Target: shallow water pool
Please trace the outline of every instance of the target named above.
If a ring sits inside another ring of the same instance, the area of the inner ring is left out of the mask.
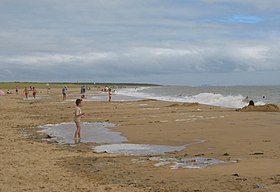
[[[110,129],[115,126],[114,124],[106,122],[85,122],[81,124],[81,138],[80,142],[85,143],[109,144],[114,143],[120,143],[128,141],[126,137],[122,136],[120,132],[114,132]],[[65,144],[70,144],[75,143],[74,136],[74,132],[75,134],[76,127],[74,122],[68,122],[70,123],[53,124],[49,124],[41,126],[39,126],[39,128],[43,129],[38,132],[44,133],[52,137],[51,139],[57,141],[58,143]]]
[[[180,151],[186,148],[184,147],[186,146],[172,146],[158,145],[138,144],[111,144],[107,145],[103,145],[95,147],[94,148],[95,151],[99,153],[105,152],[115,154],[120,154],[139,155],[151,155],[162,154],[170,152]]]

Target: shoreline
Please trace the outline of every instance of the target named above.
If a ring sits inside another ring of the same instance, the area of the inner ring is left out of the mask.
[[[146,160],[147,156],[140,156],[120,155],[104,153],[94,153],[89,144],[82,143],[75,145],[63,145],[51,144],[39,138],[26,138],[21,135],[23,129],[32,131],[37,126],[52,123],[71,122],[75,102],[62,102],[61,88],[52,88],[49,97],[34,101],[30,100],[24,102],[22,94],[5,96],[0,98],[1,110],[6,112],[1,116],[2,131],[0,137],[1,149],[3,156],[0,161],[0,189],[4,191],[87,191],[172,191],[252,191],[258,189],[275,192],[280,190],[280,183],[279,152],[280,142],[278,138],[279,133],[280,113],[260,112],[240,112],[232,109],[196,104],[184,104],[173,102],[150,100],[112,102],[100,101],[84,101],[82,109],[86,114],[82,122],[108,122],[119,125],[111,129],[120,132],[128,139],[128,143],[157,145],[180,146],[199,138],[207,141],[197,145],[192,145],[181,151],[160,156],[183,158],[184,157],[201,157],[237,161],[237,163],[215,165],[201,169],[182,169],[172,170],[167,166],[155,167],[152,162]],[[77,94],[70,95],[79,91],[79,87],[69,91],[69,99],[74,99]],[[73,181],[79,182],[77,186]]]

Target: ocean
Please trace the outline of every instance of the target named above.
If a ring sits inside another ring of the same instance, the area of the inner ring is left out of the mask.
[[[122,89],[116,90],[115,94],[125,96],[127,96],[145,99],[153,99],[165,101],[182,102],[197,102],[201,104],[204,104],[229,108],[241,108],[249,104],[243,100],[247,97],[249,100],[253,100],[256,105],[273,104],[280,105],[280,86],[201,86],[197,87],[185,86],[152,86],[150,87],[143,87]]]

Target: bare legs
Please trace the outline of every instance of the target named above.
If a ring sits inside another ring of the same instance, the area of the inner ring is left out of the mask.
[[[76,122],[75,120],[76,127],[75,136],[74,135],[75,140],[80,140],[81,136],[80,138],[80,133],[81,127],[80,122]]]

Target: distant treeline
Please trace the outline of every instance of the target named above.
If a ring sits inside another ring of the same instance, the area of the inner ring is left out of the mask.
[[[107,86],[105,85],[110,86],[162,86],[157,84],[141,83],[98,83],[100,82],[96,83],[86,82],[82,83],[81,82],[77,83],[73,83],[76,84],[92,85]]]
[[[161,86],[156,84],[142,83],[105,83],[95,82],[97,83],[91,82],[22,82],[16,81],[14,82],[0,82],[0,88],[4,89],[9,88],[14,88],[17,86],[20,88],[34,86],[38,88],[44,88],[48,86],[55,88],[58,88],[66,85],[67,86],[70,88],[71,87],[75,87],[83,85],[90,86],[132,86],[140,87],[141,86]]]

